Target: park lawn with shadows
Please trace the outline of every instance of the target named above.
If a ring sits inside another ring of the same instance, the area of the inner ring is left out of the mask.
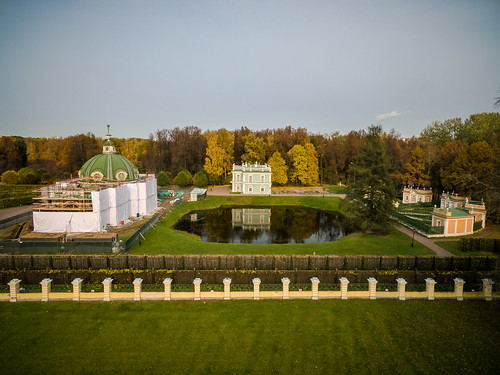
[[[473,301],[379,300],[319,300],[270,300],[266,301],[160,301],[91,303],[51,302],[0,303],[0,319],[5,323],[0,330],[0,361],[4,374],[111,374],[163,373],[214,374],[272,374],[393,373],[416,374],[495,374],[500,370],[497,354],[500,350],[500,302]]]
[[[499,254],[493,252],[485,251],[470,251],[466,252],[462,251],[462,240],[461,239],[454,241],[436,241],[435,243],[439,246],[447,250],[453,254],[457,256],[482,256],[497,257]]]
[[[344,237],[337,241],[324,243],[310,244],[239,244],[202,242],[199,237],[182,231],[173,230],[173,226],[179,218],[191,211],[214,208],[222,206],[259,206],[304,207],[342,213],[339,207],[340,198],[334,197],[315,197],[301,196],[287,197],[209,196],[205,200],[198,202],[186,202],[174,207],[169,214],[145,235],[145,239],[137,243],[127,253],[132,254],[265,254],[326,255],[330,254],[341,255],[433,255],[434,253],[423,245],[415,241],[414,246],[411,246],[411,238],[393,228],[389,228],[385,232],[372,234],[357,232]]]

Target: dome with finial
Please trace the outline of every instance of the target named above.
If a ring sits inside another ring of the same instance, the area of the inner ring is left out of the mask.
[[[116,146],[111,140],[111,136],[109,132],[110,125],[107,125],[108,129],[107,139],[103,145],[103,153],[95,156],[88,160],[82,167],[79,172],[79,178],[88,177],[98,180],[107,179],[107,180],[130,181],[136,180],[139,174],[137,169],[131,161],[116,152]]]

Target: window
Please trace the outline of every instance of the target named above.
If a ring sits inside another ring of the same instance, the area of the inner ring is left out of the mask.
[[[260,189],[261,192],[265,192],[265,187],[263,186],[261,186]]]
[[[440,220],[436,220],[436,226],[440,227],[441,225],[441,221]]]
[[[120,181],[124,181],[126,179],[127,175],[127,173],[123,171],[119,171],[116,175],[116,179]]]
[[[248,192],[252,192],[253,190],[252,186],[249,186],[248,188]]]
[[[253,176],[251,175],[247,176],[249,177],[249,181],[250,183],[253,182],[252,179]]]
[[[92,173],[91,177],[95,180],[101,180],[103,178],[103,174],[101,172],[97,171],[93,172],[95,173]]]
[[[261,175],[261,183],[265,182],[265,176],[263,175]]]

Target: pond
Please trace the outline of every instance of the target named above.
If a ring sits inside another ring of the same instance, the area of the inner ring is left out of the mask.
[[[323,243],[337,240],[355,230],[347,224],[344,218],[341,214],[306,208],[274,207],[221,207],[216,209],[191,212],[185,215],[175,224],[174,229],[188,232],[196,235],[206,242],[231,243],[264,244],[309,243]]]

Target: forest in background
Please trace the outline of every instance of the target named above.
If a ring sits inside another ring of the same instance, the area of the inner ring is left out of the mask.
[[[273,169],[273,185],[326,185],[348,184],[356,178],[355,170],[356,156],[368,136],[364,130],[352,131],[347,134],[335,132],[328,134],[313,134],[302,128],[289,127],[252,131],[245,127],[232,131],[221,129],[202,132],[200,128],[193,126],[179,128],[156,130],[148,139],[134,138],[112,138],[119,152],[135,164],[141,172],[155,173],[166,172],[171,182],[181,171],[189,171],[191,175],[201,171],[206,172],[212,184],[229,183],[233,163],[268,163]],[[470,115],[467,119],[456,118],[430,124],[416,137],[404,139],[393,130],[382,134],[383,146],[390,162],[390,176],[396,188],[400,189],[407,184],[434,188],[434,200],[443,190],[469,196],[473,199],[485,199],[490,217],[499,217],[500,189],[500,112]],[[89,158],[102,152],[103,138],[87,133],[67,137],[37,138],[9,136],[0,136],[0,171],[3,183],[49,183],[55,180],[75,177],[79,169]],[[2,178],[8,170],[14,172],[11,180]]]

